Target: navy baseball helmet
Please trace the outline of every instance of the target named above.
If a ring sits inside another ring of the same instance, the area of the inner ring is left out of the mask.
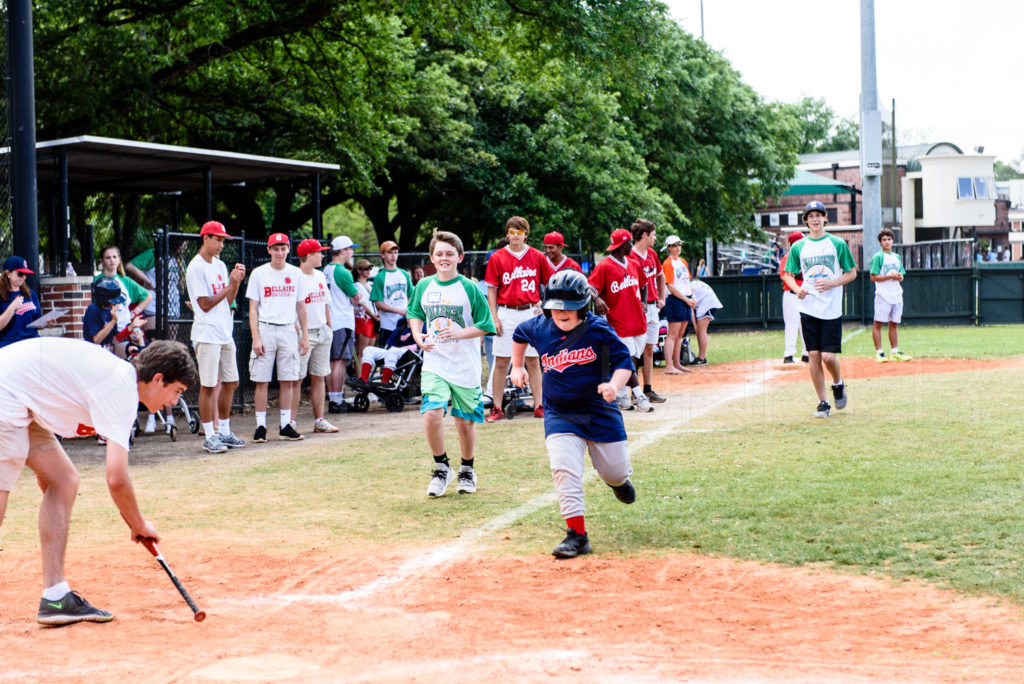
[[[589,304],[591,296],[589,283],[583,274],[570,268],[554,274],[548,281],[542,308],[546,310],[581,310]]]
[[[827,212],[824,204],[819,201],[812,201],[806,205],[801,215],[801,223],[805,222],[807,214],[813,211],[818,211],[827,217]]]
[[[118,305],[123,304],[126,300],[122,293],[120,284],[115,278],[107,276],[103,276],[94,281],[92,288],[92,299],[94,303],[101,308],[105,308],[112,305]]]

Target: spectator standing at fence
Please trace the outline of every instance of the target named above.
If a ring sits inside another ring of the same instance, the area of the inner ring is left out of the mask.
[[[696,278],[704,278],[708,276],[709,272],[704,258],[699,259],[696,271]]]
[[[332,261],[323,269],[330,293],[330,307],[332,330],[332,343],[330,359],[331,373],[328,382],[329,413],[338,414],[350,409],[344,400],[344,389],[348,362],[354,358],[355,335],[354,306],[361,301],[361,297],[354,283],[354,279],[349,267],[352,261],[355,247],[360,247],[347,236],[338,236],[333,239],[331,246]]]
[[[794,358],[797,347],[797,340],[799,336],[802,349],[801,359],[804,363],[809,361],[801,330],[799,300],[796,294],[788,285],[785,277],[787,260],[789,252],[782,258],[779,270],[783,291],[782,307],[784,322],[784,364],[790,364],[795,363]],[[791,250],[793,245],[804,237],[802,231],[793,231],[788,236],[788,244]],[[794,279],[798,287],[803,283],[802,278],[798,275]]]
[[[616,398],[620,411],[633,410],[630,389],[640,411],[649,412],[654,410],[640,384],[635,370],[641,366],[647,330],[646,316],[643,305],[646,292],[646,278],[638,263],[628,257],[633,248],[632,234],[629,230],[617,229],[610,234],[609,255],[597,264],[589,279],[596,314],[604,316],[626,346],[633,361],[633,372]]]
[[[377,338],[378,346],[384,347],[399,320],[405,317],[414,284],[410,273],[397,266],[399,247],[394,241],[388,240],[381,244],[380,251],[383,266],[378,272],[374,279],[369,299],[376,307],[380,321],[380,330]]]
[[[680,257],[682,242],[680,236],[672,235],[667,238],[663,249],[669,252],[662,265],[667,290],[665,310],[668,327],[664,348],[664,354],[666,366],[666,374],[672,375],[690,372],[680,361],[684,335],[688,324],[692,322],[696,328],[694,310],[696,303],[691,282],[691,275],[686,261]]]
[[[279,440],[299,440],[304,438],[291,424],[293,391],[300,377],[300,356],[306,354],[309,348],[309,338],[303,292],[300,286],[302,275],[300,269],[286,262],[291,247],[288,235],[276,233],[268,237],[267,250],[272,260],[254,269],[249,279],[246,295],[249,301],[249,322],[252,339],[252,351],[249,367],[251,380],[255,383],[255,413],[257,425],[253,442],[265,442],[267,437],[266,421],[269,386],[276,365],[279,387],[280,425]]]
[[[543,245],[547,268],[545,270],[545,274],[549,279],[551,275],[562,270],[569,269],[575,270],[582,273],[582,269],[579,263],[563,254],[565,246],[564,237],[560,232],[549,232],[544,236]]]
[[[308,350],[300,356],[299,381],[294,384],[292,403],[292,424],[294,428],[301,397],[301,381],[308,374],[310,378],[310,397],[315,433],[338,433],[338,428],[329,423],[324,416],[325,402],[325,382],[330,373],[330,352],[333,341],[333,332],[330,318],[329,295],[325,274],[318,269],[322,266],[323,251],[331,248],[320,244],[318,240],[312,238],[301,241],[295,250],[300,259],[301,289],[306,312],[309,340]],[[296,324],[296,334],[301,336],[301,332]]]
[[[239,383],[232,308],[246,274],[245,266],[237,262],[229,273],[220,256],[226,239],[232,239],[221,222],[208,221],[200,229],[201,244],[199,251],[186,268],[186,287],[194,317],[191,330],[191,341],[196,354],[199,376],[199,412],[205,438],[203,448],[210,453],[224,453],[227,449],[245,446],[245,442],[234,435],[230,423],[230,418],[234,394]],[[214,424],[216,418],[219,422],[215,431]]]
[[[813,417],[828,418],[831,407],[825,395],[825,369],[832,376],[832,392],[837,410],[846,407],[848,398],[838,356],[841,352],[842,328],[843,286],[856,278],[856,265],[846,242],[836,236],[827,234],[825,228],[827,221],[825,207],[820,201],[812,201],[806,205],[802,215],[802,220],[811,233],[793,245],[786,263],[785,282],[799,299],[802,331],[809,358],[809,367],[812,380],[819,402]],[[803,283],[797,286],[795,275],[802,275]]]
[[[5,259],[0,277],[0,348],[22,340],[39,337],[38,330],[28,325],[42,316],[42,309],[38,296],[26,283],[27,275],[34,274],[23,257],[12,256]]]
[[[544,282],[544,254],[526,244],[530,229],[528,221],[524,217],[514,216],[506,221],[505,229],[509,244],[495,251],[488,260],[485,278],[488,288],[488,303],[496,332],[493,345],[494,367],[492,390],[493,406],[486,420],[491,423],[504,417],[501,404],[513,347],[512,334],[518,324],[540,313],[540,290]],[[533,347],[527,347],[525,365],[530,381],[535,417],[543,418],[541,375],[537,352]]]
[[[900,352],[898,345],[898,326],[901,321],[903,308],[903,293],[901,284],[904,279],[905,271],[901,257],[892,250],[895,235],[891,228],[882,228],[879,232],[878,238],[881,250],[873,256],[870,265],[870,277],[875,286],[874,308],[872,336],[876,351],[876,362],[897,361],[910,361],[911,357]],[[881,335],[882,326],[888,324],[888,337],[891,349],[891,356],[887,359],[882,348]]]
[[[656,240],[656,226],[647,219],[638,219],[630,226],[633,237],[633,248],[628,257],[635,261],[642,271],[646,284],[646,300],[644,304],[647,326],[642,362],[643,391],[651,403],[661,403],[665,401],[664,397],[656,393],[652,388],[654,348],[657,344],[660,333],[661,310],[665,305],[665,277],[656,253],[653,248]]]
[[[363,349],[377,340],[377,327],[380,320],[380,316],[375,305],[371,300],[371,286],[368,280],[373,265],[366,259],[358,259],[354,265],[354,283],[360,295],[360,302],[354,306],[355,328],[355,347],[353,359],[357,361],[361,358]]]
[[[148,307],[153,298],[151,294],[127,275],[122,264],[121,250],[115,245],[106,245],[101,251],[101,274],[96,276],[95,280],[102,276],[114,277],[121,285],[125,300],[119,307],[118,312],[117,333],[122,332],[127,326],[142,327],[145,323],[144,312]],[[115,347],[115,353],[125,359],[127,345],[123,343]]]
[[[458,477],[457,492],[464,494],[476,492],[478,479],[474,468],[476,424],[483,421],[483,404],[480,383],[482,369],[479,337],[495,332],[489,307],[475,284],[457,271],[465,255],[461,239],[453,233],[436,230],[430,244],[430,258],[436,269],[435,275],[423,279],[414,290],[408,311],[408,322],[416,343],[425,351],[421,375],[422,413],[427,442],[434,460],[434,468],[427,492],[430,497],[443,496],[449,484]],[[461,467],[457,474],[450,465],[445,446],[443,422],[450,401],[460,444]]]

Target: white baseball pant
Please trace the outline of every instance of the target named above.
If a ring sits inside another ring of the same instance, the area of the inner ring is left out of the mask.
[[[594,442],[571,433],[557,433],[549,436],[545,440],[561,514],[566,519],[585,514],[583,482],[585,452],[589,451],[592,463],[602,481],[612,486],[621,485],[633,474],[626,441],[614,442]]]

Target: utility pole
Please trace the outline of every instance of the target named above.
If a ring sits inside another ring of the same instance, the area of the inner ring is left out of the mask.
[[[874,11],[874,0],[860,0],[861,18],[861,75],[862,79],[860,133],[861,176],[863,193],[862,216],[863,259],[862,268],[866,267],[873,255],[879,251],[878,234],[881,228],[881,185],[882,163],[881,134],[881,113],[878,108],[878,94],[877,90]]]
[[[39,254],[37,194],[33,38],[31,0],[9,0],[9,50],[11,77],[10,88],[10,109],[12,148],[11,162],[12,166],[13,242],[14,254],[25,258],[35,275],[29,276],[29,286],[38,291]]]

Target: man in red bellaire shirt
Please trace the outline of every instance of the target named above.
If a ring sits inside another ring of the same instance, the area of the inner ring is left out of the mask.
[[[513,216],[506,222],[505,229],[509,244],[493,253],[488,261],[485,278],[488,289],[488,302],[496,330],[493,346],[494,368],[492,383],[493,406],[485,421],[492,422],[504,418],[501,403],[513,348],[512,334],[518,324],[540,313],[540,289],[545,282],[543,278],[545,255],[538,250],[525,244],[531,227],[524,217]],[[541,374],[537,351],[532,346],[527,348],[525,362],[534,403],[534,417],[543,418]]]
[[[649,400],[642,390],[635,371],[642,363],[642,356],[646,338],[647,324],[643,303],[646,295],[646,278],[637,262],[627,257],[634,247],[630,230],[618,229],[611,233],[608,249],[609,256],[598,263],[589,279],[594,299],[595,312],[605,317],[629,350],[635,368],[626,386],[631,390],[625,389],[616,397],[620,410],[634,410],[629,395],[631,391],[639,410],[646,412],[654,411]]]
[[[643,391],[651,403],[661,403],[666,400],[652,389],[653,368],[653,356],[654,348],[658,341],[660,330],[661,309],[665,306],[666,287],[664,273],[654,247],[656,239],[656,227],[650,220],[639,218],[630,226],[634,244],[628,258],[637,262],[646,278],[647,288],[645,310],[647,327],[642,359]]]
[[[545,256],[544,271],[541,276],[545,285],[552,275],[567,268],[582,272],[581,266],[574,260],[563,255],[565,243],[563,235],[558,232],[551,232],[544,235],[543,245]]]

